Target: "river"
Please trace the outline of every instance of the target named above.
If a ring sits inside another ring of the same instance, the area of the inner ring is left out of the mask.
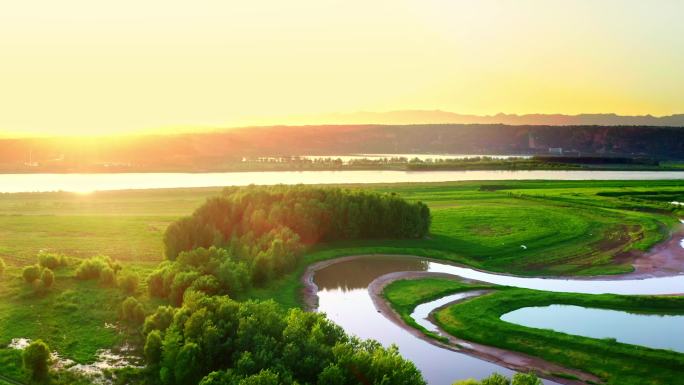
[[[318,287],[318,310],[327,314],[329,318],[344,328],[347,332],[363,338],[373,338],[385,345],[396,344],[404,357],[413,361],[421,371],[430,385],[448,385],[457,379],[486,377],[494,372],[511,375],[512,371],[496,364],[461,353],[440,348],[410,334],[377,311],[367,289],[369,284],[377,278],[389,273],[404,271],[423,271],[449,274],[491,283],[526,288],[560,292],[632,294],[661,294],[684,293],[684,275],[643,279],[625,279],[621,280],[529,278],[489,273],[421,258],[394,256],[366,256],[332,264],[316,272],[313,280]],[[426,327],[431,328],[429,323],[424,323]],[[422,311],[429,314],[429,308]]]
[[[641,180],[684,179],[684,171],[566,171],[532,170],[508,171],[500,170],[474,171],[370,171],[299,171],[192,173],[106,173],[84,174],[0,174],[0,193],[63,191],[86,193],[101,190],[146,189],[159,188],[178,188],[257,185],[290,184],[365,184],[370,183],[431,182],[495,180]]]

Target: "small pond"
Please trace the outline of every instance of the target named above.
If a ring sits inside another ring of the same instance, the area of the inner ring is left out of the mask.
[[[569,305],[551,305],[540,307],[525,307],[505,314],[500,318],[504,321],[533,328],[550,329],[568,334],[584,336],[594,338],[613,338],[620,342],[660,349],[669,349],[684,353],[684,315],[670,315],[636,314],[621,311],[591,308]]]

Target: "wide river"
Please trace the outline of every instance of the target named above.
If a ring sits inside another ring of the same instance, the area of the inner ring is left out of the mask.
[[[436,182],[478,180],[637,180],[684,179],[684,172],[646,171],[559,171],[539,170],[503,171],[499,170],[477,171],[374,171],[298,171],[197,173],[107,173],[85,174],[0,174],[0,193],[25,192],[67,191],[85,193],[100,190],[114,190],[135,189],[230,186],[288,184],[353,184],[415,182]]]
[[[386,346],[397,344],[403,356],[413,361],[421,371],[430,385],[449,385],[456,379],[485,377],[494,372],[510,375],[512,371],[496,364],[461,353],[440,348],[410,334],[377,311],[367,289],[372,281],[385,274],[403,271],[423,271],[449,274],[496,284],[526,288],[560,292],[632,294],[665,294],[684,293],[684,275],[660,278],[612,280],[591,279],[585,280],[516,277],[483,272],[463,267],[427,260],[423,258],[384,256],[367,256],[330,265],[316,272],[313,279],[318,287],[319,310],[350,333],[363,338],[374,338]],[[416,313],[426,315],[440,303],[430,304],[430,309],[416,309]],[[430,330],[432,325],[416,319]],[[548,385],[554,382],[545,381]]]

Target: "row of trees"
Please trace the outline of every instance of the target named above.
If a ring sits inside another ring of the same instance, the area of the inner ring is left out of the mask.
[[[261,384],[265,385],[310,384],[341,385],[358,383],[409,385],[424,384],[421,374],[412,363],[403,359],[395,348],[385,349],[375,341],[363,341],[347,336],[341,328],[329,321],[321,314],[304,312],[298,309],[284,310],[272,301],[259,302],[249,301],[240,303],[223,296],[210,296],[190,289],[186,293],[182,308],[160,307],[145,320],[144,330],[146,340],[144,352],[153,381],[168,385],[193,384],[211,385],[228,384]]]

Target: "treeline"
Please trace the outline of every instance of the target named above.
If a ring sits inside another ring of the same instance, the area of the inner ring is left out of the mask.
[[[144,352],[152,382],[167,385],[199,384],[204,385],[245,385],[334,384],[339,385],[371,384],[416,385],[425,384],[420,373],[411,362],[404,360],[395,348],[385,349],[375,341],[363,341],[347,336],[341,328],[329,321],[321,314],[304,312],[298,309],[284,310],[272,301],[260,302],[236,302],[225,296],[212,296],[189,290],[181,308],[161,307],[145,321],[144,330],[146,337]]]
[[[592,156],[534,156],[532,159],[536,161],[550,163],[575,164],[606,165],[606,164],[627,165],[635,165],[658,166],[660,165],[660,161],[652,158],[638,157],[614,157]]]
[[[431,220],[429,208],[423,203],[409,203],[395,195],[341,189],[298,186],[252,187],[243,188],[228,188],[221,196],[210,199],[190,216],[172,223],[167,229],[164,239],[167,262],[151,275],[149,285],[151,295],[169,298],[174,303],[180,303],[185,289],[193,287],[209,294],[218,293],[234,294],[247,288],[253,284],[260,285],[293,269],[298,262],[304,247],[325,241],[370,238],[420,238],[427,234]]]

